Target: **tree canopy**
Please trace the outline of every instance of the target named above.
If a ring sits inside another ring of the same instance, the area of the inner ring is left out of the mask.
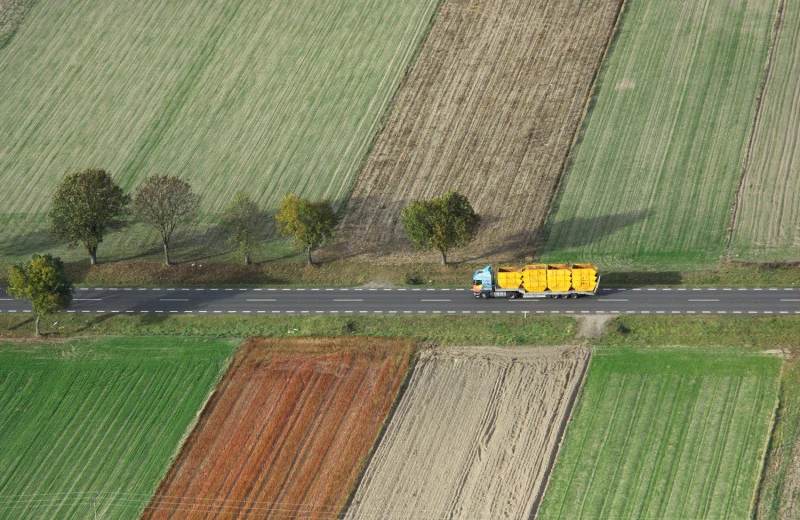
[[[441,264],[446,265],[446,253],[452,248],[462,246],[472,241],[480,225],[481,219],[474,211],[466,197],[456,191],[451,191],[441,197],[437,197],[430,200],[421,199],[412,202],[403,209],[401,217],[406,234],[416,247],[424,249],[437,249],[441,254]]]
[[[244,190],[234,196],[222,214],[223,227],[228,235],[228,244],[243,256],[245,265],[251,265],[251,255],[261,240],[263,233],[264,222],[263,215],[256,204]]]
[[[73,287],[65,275],[63,263],[59,257],[53,257],[49,254],[41,255],[36,254],[29,262],[16,264],[10,268],[8,280],[8,294],[17,299],[26,299],[31,302],[35,319],[36,336],[40,335],[39,321],[42,316],[69,307],[72,301]]]
[[[165,263],[170,266],[169,247],[171,238],[177,227],[192,221],[196,215],[199,204],[199,198],[192,190],[190,185],[185,181],[173,176],[159,176],[155,175],[148,178],[135,194],[133,205],[133,210],[139,220],[156,228],[161,235],[164,251]]]
[[[308,264],[312,265],[312,257],[311,252],[328,241],[332,236],[339,219],[328,200],[324,200],[316,202],[301,198],[293,193],[284,197],[275,216],[279,233],[284,236],[293,236],[295,247],[306,250]]]
[[[107,231],[111,229],[118,229],[124,225],[123,217],[131,198],[117,185],[106,171],[101,169],[87,169],[81,172],[73,173],[66,176],[58,186],[52,200],[52,207],[49,214],[51,225],[50,229],[52,234],[67,240],[69,247],[75,247],[79,244],[83,244],[89,254],[91,266],[97,264],[97,249]]]

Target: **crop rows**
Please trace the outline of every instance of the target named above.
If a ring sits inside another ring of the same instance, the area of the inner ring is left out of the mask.
[[[232,346],[222,342],[174,340],[128,340],[68,343],[59,348],[49,345],[37,348],[2,345],[0,351],[0,435],[4,446],[0,453],[0,518],[87,518],[96,510],[101,518],[133,518],[144,507],[167,469],[171,457],[219,375]]]
[[[578,348],[490,348],[466,347],[462,348],[440,348],[422,351],[405,392],[366,470],[345,517],[351,519],[443,518],[530,518],[539,502],[574,399],[589,359],[589,350]]]
[[[728,223],[760,92],[776,1],[748,0],[733,3],[723,0],[627,1],[615,42],[600,78],[595,100],[559,192],[548,226],[549,235],[542,251],[546,261],[584,259],[621,269],[636,266],[680,267],[716,264],[724,253]]]
[[[345,200],[377,126],[437,6],[437,0],[372,0],[265,2],[258,0],[196,3],[110,0],[101,3],[41,0],[6,47],[0,50],[0,184],[0,249],[3,255],[17,255],[49,245],[45,216],[56,185],[65,174],[91,167],[105,168],[129,191],[153,174],[178,174],[193,185],[202,198],[202,225],[208,227],[236,191],[244,189],[266,209],[274,211],[281,197],[291,192],[311,198],[328,198],[338,204]],[[138,228],[103,245],[117,252],[140,252],[149,234]],[[201,243],[210,239],[201,235],[195,238]]]
[[[661,351],[601,352],[596,355],[557,462],[538,518],[746,518],[749,514],[759,477],[761,461],[777,396],[776,383],[781,360],[732,354],[724,359],[714,353]]]
[[[800,5],[792,1],[782,1],[782,10],[764,92],[764,97],[755,126],[750,160],[742,181],[736,211],[731,252],[735,258],[760,261],[797,260],[800,256],[800,147],[800,48],[797,44],[800,39]]]

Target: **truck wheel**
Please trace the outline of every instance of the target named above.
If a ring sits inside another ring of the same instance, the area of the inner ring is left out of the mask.
[[[577,298],[578,296],[578,294],[577,293],[574,293],[570,294],[570,297],[573,298]]]
[[[517,299],[519,296],[519,294],[515,292],[510,292],[508,295],[508,299]]]
[[[483,299],[487,299],[488,297],[488,293],[484,292],[483,291],[480,295],[481,298]]]

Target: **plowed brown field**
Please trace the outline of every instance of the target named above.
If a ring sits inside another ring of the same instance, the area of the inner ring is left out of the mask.
[[[253,339],[243,346],[152,502],[142,518],[178,519],[221,518],[332,518],[342,508],[393,403],[412,356],[412,347],[400,341],[361,339],[310,339],[299,341]]]
[[[617,19],[622,0],[509,1],[505,0],[445,0],[416,62],[399,91],[388,119],[378,136],[351,197],[341,236],[346,236],[352,253],[390,251],[404,238],[400,215],[403,207],[414,199],[435,197],[455,188],[468,197],[477,212],[484,216],[484,225],[470,253],[482,253],[480,236],[493,238],[487,244],[511,248],[529,244],[542,224],[585,107],[593,81]]]
[[[581,348],[535,348],[470,348],[444,348],[422,351],[403,396],[364,474],[345,517],[349,520],[404,519],[514,519],[532,518],[541,499],[570,411],[589,361],[589,351]]]

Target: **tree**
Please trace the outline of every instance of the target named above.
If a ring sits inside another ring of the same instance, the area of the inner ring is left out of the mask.
[[[25,299],[30,300],[35,318],[35,336],[40,336],[40,318],[47,314],[69,307],[72,301],[73,287],[64,273],[64,265],[59,257],[53,257],[49,254],[41,255],[36,254],[29,262],[16,264],[10,268],[8,280],[8,294],[17,299]]]
[[[195,218],[199,203],[199,197],[192,190],[190,185],[185,181],[173,176],[153,176],[148,178],[134,196],[133,209],[139,220],[156,228],[161,235],[164,251],[166,265],[170,265],[169,246],[173,233],[178,226],[189,223]]]
[[[293,194],[284,197],[275,216],[279,233],[284,236],[293,236],[295,247],[306,250],[308,266],[312,264],[311,252],[323,244],[332,237],[333,231],[338,222],[338,218],[331,205],[327,200],[315,202],[300,198]]]
[[[53,198],[49,217],[51,221],[50,233],[67,240],[69,248],[83,244],[89,254],[91,266],[97,264],[97,249],[107,230],[120,228],[124,225],[123,218],[127,206],[131,199],[113,180],[104,169],[87,169],[81,172],[68,174],[60,183]]]
[[[251,265],[251,254],[260,241],[260,229],[263,223],[263,216],[257,205],[249,196],[247,192],[242,191],[236,194],[225,209],[222,216],[223,226],[228,236],[228,244],[244,256],[245,265]]]
[[[446,254],[451,248],[465,245],[473,240],[481,222],[480,216],[475,213],[466,197],[455,191],[450,191],[442,197],[435,198],[428,200],[423,199],[412,202],[403,209],[401,217],[406,233],[415,246],[425,249],[433,248],[441,252],[441,265],[446,265]]]

